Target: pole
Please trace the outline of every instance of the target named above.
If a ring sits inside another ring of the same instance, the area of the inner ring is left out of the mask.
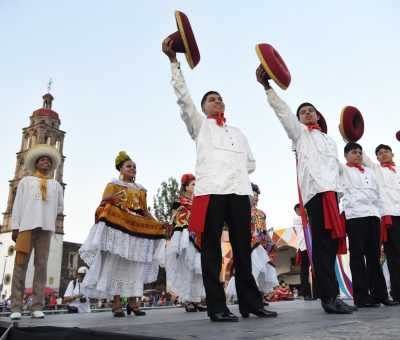
[[[4,285],[4,279],[6,266],[8,257],[6,254],[5,259],[5,261],[3,271],[2,279],[1,284],[1,288],[0,292],[2,292]]]

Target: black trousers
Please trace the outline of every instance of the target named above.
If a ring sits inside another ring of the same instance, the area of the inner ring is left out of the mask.
[[[300,275],[301,289],[301,294],[305,297],[311,297],[311,287],[309,281],[309,271],[310,265],[307,250],[304,250],[300,252],[301,258]]]
[[[226,305],[226,298],[224,289],[220,281],[220,274],[222,263],[221,240],[222,231],[224,222],[228,223],[230,243],[232,247],[235,270],[235,280],[240,312],[249,312],[263,307],[262,297],[259,291],[252,273],[251,264],[251,229],[250,225],[251,215],[249,196],[229,194],[227,195],[211,195],[205,222],[205,229],[202,235],[201,258],[203,279],[206,295],[208,315],[229,311]]]
[[[390,292],[393,299],[400,302],[400,216],[392,216],[393,223],[393,227],[388,230],[388,241],[384,244],[384,248],[387,258],[387,263],[390,276],[391,286]]]
[[[314,283],[315,293],[313,297],[320,298],[323,303],[329,298],[338,296],[338,286],[336,278],[335,269],[336,254],[338,247],[338,240],[331,237],[331,232],[325,229],[324,217],[322,199],[322,193],[317,194],[305,205],[309,219],[309,224],[311,228],[312,238],[312,258],[314,270]]]
[[[350,259],[350,266],[352,277],[354,303],[361,306],[367,302],[380,302],[388,298],[387,288],[380,260],[380,219],[377,217],[363,217],[350,219],[346,221],[346,228],[349,241]]]

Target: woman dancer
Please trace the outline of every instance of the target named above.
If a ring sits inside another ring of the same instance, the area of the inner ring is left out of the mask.
[[[187,312],[205,311],[207,307],[200,302],[205,296],[202,276],[200,246],[201,248],[201,235],[194,232],[188,232],[188,226],[189,222],[195,183],[195,177],[191,174],[184,174],[181,179],[181,191],[182,195],[179,200],[179,207],[175,206],[176,210],[173,220],[173,232],[172,237],[166,249],[166,265],[167,283],[171,291],[185,300],[185,308]]]
[[[113,312],[114,317],[125,317],[121,304],[120,296],[129,296],[128,303],[126,307],[127,314],[146,315],[139,309],[136,298],[143,296],[143,284],[156,281],[159,265],[164,266],[165,258],[165,235],[163,225],[154,219],[147,209],[146,190],[142,185],[135,183],[136,173],[136,165],[125,152],[121,151],[115,161],[116,168],[120,173],[119,179],[113,179],[105,188],[102,201],[96,212],[96,222],[79,251],[81,257],[90,267],[82,284],[86,296],[94,298],[107,298],[114,295]]]

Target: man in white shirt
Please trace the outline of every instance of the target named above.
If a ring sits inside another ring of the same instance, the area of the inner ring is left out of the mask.
[[[320,298],[324,311],[331,314],[350,314],[357,307],[349,306],[337,297],[338,291],[335,270],[336,252],[346,252],[345,243],[345,232],[340,223],[337,199],[337,195],[340,191],[340,179],[339,174],[340,164],[337,152],[336,144],[331,137],[322,132],[318,123],[319,113],[311,103],[303,103],[297,110],[297,115],[293,114],[289,106],[281,99],[277,95],[269,85],[267,75],[263,68],[259,67],[256,74],[258,81],[264,86],[269,102],[293,143],[293,147],[298,159],[298,181],[303,201],[307,210],[312,236],[312,250],[314,274],[315,297]]]
[[[251,207],[249,198],[253,194],[248,174],[253,172],[255,168],[255,161],[246,138],[238,128],[225,124],[224,112],[225,108],[224,102],[218,92],[212,91],[206,93],[201,103],[203,114],[197,112],[185,83],[175,52],[172,47],[172,41],[168,38],[163,41],[162,47],[163,51],[169,58],[171,65],[172,79],[171,83],[178,98],[178,104],[181,109],[181,117],[184,122],[191,137],[196,143],[197,157],[195,194],[189,228],[193,225],[195,221],[200,223],[194,227],[202,234],[202,247],[201,251],[202,271],[207,301],[207,311],[211,321],[226,321],[235,322],[239,319],[230,312],[226,305],[226,299],[224,290],[219,278],[222,262],[222,258],[220,241],[224,222],[228,223],[230,240],[233,250],[236,273],[236,285],[239,303],[239,310],[243,317],[248,318],[250,313],[262,317],[276,317],[277,313],[268,311],[263,308],[263,302],[251,270],[251,230],[250,226],[251,214]],[[201,217],[196,219],[195,209],[202,210]]]
[[[379,144],[375,151],[379,164],[372,161],[368,156],[364,154],[364,163],[371,168],[375,173],[378,184],[380,199],[381,229],[382,234],[381,238],[387,258],[387,263],[389,271],[391,285],[390,292],[394,301],[400,302],[400,170],[396,166],[393,160],[394,155],[389,145]]]
[[[346,228],[349,241],[350,259],[350,266],[352,277],[354,303],[358,308],[369,307],[379,307],[380,303],[389,306],[399,305],[388,299],[388,295],[387,288],[380,260],[380,224],[379,197],[378,186],[374,172],[370,168],[362,166],[363,154],[362,147],[358,143],[350,142],[344,147],[344,155],[347,162],[343,169],[342,176],[343,192],[342,203],[346,221]]]
[[[21,179],[18,185],[12,213],[12,238],[16,243],[16,254],[12,280],[11,297],[11,320],[19,320],[21,316],[26,273],[31,253],[34,248],[34,265],[35,269],[33,278],[31,314],[33,318],[45,318],[42,310],[44,303],[44,290],[47,279],[47,264],[50,247],[50,239],[55,230],[56,215],[63,213],[63,189],[57,181],[49,177],[50,173],[59,167],[61,156],[57,149],[49,145],[35,145],[26,153],[25,164],[32,176],[27,176]]]
[[[66,290],[64,294],[64,302],[68,304],[68,312],[71,313],[79,312],[80,313],[89,313],[91,312],[89,299],[84,294],[81,288],[82,288],[81,283],[87,272],[88,268],[83,266],[83,267],[78,268],[77,273],[77,277],[69,283]]]
[[[300,204],[296,204],[294,207],[294,210],[297,216],[293,217],[293,228],[295,232],[297,240],[298,246],[298,250],[300,253],[301,264],[300,267],[300,272],[301,292],[304,298],[304,300],[309,301],[314,300],[311,293],[311,288],[309,280],[309,272],[310,264],[307,250],[307,246],[305,240],[304,233],[301,216],[300,208]]]

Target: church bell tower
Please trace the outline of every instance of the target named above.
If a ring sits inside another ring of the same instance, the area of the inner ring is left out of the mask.
[[[58,115],[52,108],[53,97],[48,91],[43,97],[43,107],[34,111],[30,118],[30,125],[22,129],[22,138],[20,150],[17,153],[17,158],[14,178],[9,181],[9,192],[6,211],[4,213],[3,224],[1,227],[0,233],[11,232],[11,218],[13,205],[16,194],[17,186],[22,177],[29,175],[24,163],[26,152],[33,146],[37,144],[48,144],[54,146],[60,151],[62,159],[59,167],[49,175],[60,183],[64,190],[66,185],[63,181],[63,170],[65,158],[63,154],[63,147],[65,132],[59,129],[61,122]],[[63,224],[65,215],[58,215],[56,222],[56,234],[64,234]]]

